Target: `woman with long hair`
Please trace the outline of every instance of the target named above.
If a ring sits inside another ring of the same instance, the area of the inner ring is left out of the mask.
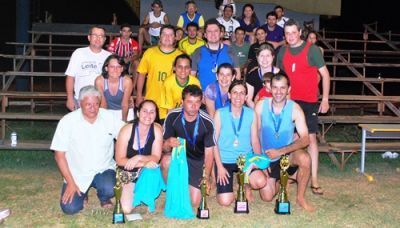
[[[243,6],[242,11],[242,15],[239,21],[240,25],[243,29],[245,29],[246,34],[245,39],[246,42],[250,42],[252,45],[255,41],[255,31],[260,25],[260,23],[258,19],[254,10],[254,6],[252,4],[248,3]]]

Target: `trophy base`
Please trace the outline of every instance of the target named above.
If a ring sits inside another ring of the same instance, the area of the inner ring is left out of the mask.
[[[275,208],[274,210],[276,214],[282,214],[282,215],[286,214],[290,214],[290,202],[279,202],[277,199],[276,201]]]
[[[197,216],[195,216],[199,219],[209,219],[209,210],[207,209],[199,209],[198,207]]]
[[[114,224],[118,224],[125,223],[125,218],[123,213],[115,213],[114,215],[113,213],[113,218],[112,223]]]
[[[234,213],[249,213],[248,201],[246,200],[247,201],[239,202],[241,201],[236,201],[235,204]]]

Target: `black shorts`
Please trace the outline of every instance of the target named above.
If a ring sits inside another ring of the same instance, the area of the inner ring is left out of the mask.
[[[316,103],[312,103],[296,100],[295,101],[302,109],[304,113],[309,133],[317,133],[318,131],[318,113],[319,105],[316,101]]]
[[[187,158],[188,168],[189,181],[189,185],[190,185],[198,189],[200,189],[200,184],[202,179],[203,171],[204,160],[197,160],[189,158]]]
[[[218,194],[223,193],[233,192],[233,179],[235,175],[233,174],[239,171],[238,168],[237,164],[233,163],[234,164],[225,164],[223,163],[224,168],[226,169],[229,174],[230,178],[229,176],[228,179],[229,183],[225,185],[225,186],[220,183],[218,183],[216,184],[217,188],[217,192]],[[215,172],[216,180],[218,176],[218,172],[216,166],[215,167]]]
[[[270,162],[270,166],[268,170],[269,176],[278,180],[280,179],[280,169],[281,171],[280,164],[280,160],[278,160],[271,163]],[[289,176],[294,174],[297,171],[298,167],[296,166],[290,166],[287,170]]]

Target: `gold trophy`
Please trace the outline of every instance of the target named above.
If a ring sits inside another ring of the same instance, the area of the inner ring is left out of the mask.
[[[121,172],[121,171],[117,166],[116,171],[116,184],[114,187],[115,200],[116,202],[113,213],[113,217],[112,222],[113,224],[124,223],[125,223],[125,218],[123,210],[121,205],[120,198],[121,200],[122,191]]]
[[[243,170],[245,163],[245,157],[244,155],[240,155],[237,160],[237,164],[239,171],[237,175],[239,187],[237,193],[237,199],[236,197],[234,212],[237,213],[249,213],[248,201],[247,200],[245,195],[244,182],[245,178],[245,174],[243,171]]]
[[[288,169],[290,165],[289,160],[289,155],[285,155],[281,157],[280,164],[280,169],[281,167],[280,174],[280,187],[277,198],[275,208],[275,213],[280,214],[290,214],[290,203],[288,199],[287,188],[286,188],[288,181],[288,176],[287,169]]]
[[[201,200],[198,209],[197,214],[197,218],[202,219],[209,219],[209,210],[207,204],[206,198],[207,194],[207,179],[205,170],[205,166],[203,166],[203,173],[202,180],[200,185],[201,195]]]

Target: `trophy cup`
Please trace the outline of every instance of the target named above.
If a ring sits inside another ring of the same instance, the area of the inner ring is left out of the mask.
[[[125,219],[121,204],[120,199],[121,199],[122,191],[121,172],[121,171],[117,166],[116,173],[116,184],[114,187],[115,200],[116,202],[113,213],[113,218],[112,223],[115,224],[121,223],[125,223]]]
[[[209,219],[209,210],[207,204],[206,198],[207,194],[207,179],[205,170],[205,166],[203,166],[203,173],[202,180],[200,185],[201,193],[201,200],[198,209],[197,214],[197,218],[202,219]]]
[[[277,198],[275,208],[275,213],[280,214],[290,214],[290,203],[288,199],[287,188],[286,188],[288,180],[288,175],[287,170],[289,167],[289,159],[288,155],[285,155],[281,157],[280,164],[281,169],[280,174],[280,187]]]
[[[248,201],[247,200],[245,194],[244,183],[245,177],[245,173],[243,172],[243,168],[245,164],[245,157],[244,155],[240,155],[237,160],[237,164],[239,171],[237,175],[239,187],[237,193],[237,197],[235,203],[234,213],[249,213]]]

